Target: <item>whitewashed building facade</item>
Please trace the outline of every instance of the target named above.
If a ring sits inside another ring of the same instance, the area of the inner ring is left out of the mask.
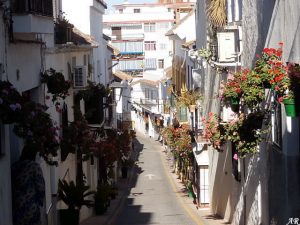
[[[163,35],[173,26],[174,20],[174,13],[171,7],[161,4],[129,4],[127,1],[122,4],[114,6],[115,10],[104,16],[104,33],[111,37],[113,46],[120,50],[121,56],[118,64],[115,69],[127,72],[133,75],[143,75],[143,73],[147,73],[152,74],[152,79],[160,78],[163,70],[172,64],[170,55],[172,51],[172,46],[168,39]]]

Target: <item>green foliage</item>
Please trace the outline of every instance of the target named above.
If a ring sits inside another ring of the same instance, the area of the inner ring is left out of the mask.
[[[259,112],[254,112],[247,115],[240,114],[239,118],[228,123],[224,125],[225,132],[225,136],[226,140],[231,141],[236,147],[238,153],[240,157],[244,157],[247,155],[252,155],[257,153],[259,143],[263,140],[263,135],[269,130],[266,128],[262,129],[263,120],[267,112],[261,111],[257,111]]]
[[[216,150],[221,151],[221,147],[224,143],[226,139],[224,133],[225,133],[223,124],[220,123],[220,118],[215,114],[211,112],[210,112],[208,117],[206,121],[206,119],[203,119],[204,127],[204,136],[205,138],[210,140],[211,143]]]
[[[56,72],[54,69],[50,68],[50,69],[46,71],[42,74],[41,81],[42,83],[46,83],[48,89],[48,93],[51,93],[52,95],[52,102],[54,102],[59,98],[65,99],[69,94],[68,95],[68,90],[69,90],[71,86],[71,82],[70,81],[66,81],[63,74],[59,72]]]
[[[91,207],[94,205],[93,201],[85,199],[87,197],[94,194],[96,192],[92,191],[89,191],[89,186],[83,185],[77,185],[72,181],[68,183],[66,180],[59,180],[58,187],[58,196],[59,200],[63,201],[68,207],[70,209],[79,209],[83,206]]]
[[[107,88],[102,84],[96,84],[92,82],[88,81],[88,87],[84,90],[80,90],[78,94],[79,98],[84,100],[87,101],[91,100],[92,99],[94,100],[95,98],[98,99],[105,97],[106,97],[110,94],[111,90],[108,88]]]
[[[23,100],[21,95],[20,94],[13,86],[9,81],[0,81],[0,118],[2,123],[7,124],[15,123],[15,122],[19,121],[19,118],[22,113],[21,114]]]
[[[191,91],[184,90],[181,94],[177,99],[177,103],[179,106],[183,106],[188,107],[191,105],[196,105],[198,100],[200,100],[202,99],[202,95],[197,91]]]
[[[57,151],[59,146],[58,133],[59,127],[55,126],[50,116],[46,111],[47,107],[43,105],[31,101],[27,101],[29,102],[24,103],[22,109],[22,113],[19,119],[19,122],[15,124],[14,129],[13,129],[16,135],[24,139],[25,144],[29,146],[41,155],[45,160],[47,162],[51,164],[51,157],[57,155]]]

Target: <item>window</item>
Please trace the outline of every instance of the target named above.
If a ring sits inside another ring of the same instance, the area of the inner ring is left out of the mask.
[[[76,57],[72,57],[72,68],[76,67]]]
[[[144,31],[147,32],[155,32],[155,23],[145,23],[144,26]]]
[[[159,69],[163,69],[164,67],[164,59],[159,59],[158,62],[158,67]]]
[[[121,34],[121,27],[112,27],[112,36],[122,35]]]
[[[145,69],[148,70],[155,70],[157,67],[156,62],[157,64],[157,62],[156,58],[146,58],[145,61],[146,62]]]
[[[167,47],[168,46],[164,43],[160,43],[159,46],[160,46],[160,50],[165,50]]]
[[[87,83],[87,66],[78,66],[74,68],[73,75],[73,80],[74,84],[73,82],[74,87],[85,87]]]
[[[179,118],[180,122],[184,122],[188,121],[188,118],[187,107],[180,107],[180,111]]]
[[[155,94],[153,93],[154,91],[148,88],[146,88],[144,89],[145,93],[145,99],[148,100],[153,100],[154,99],[153,95]]]
[[[119,9],[119,13],[122,14],[123,13],[123,9]]]
[[[140,9],[138,8],[139,9],[134,9],[134,13],[140,13]]]
[[[169,22],[162,22],[158,24],[160,29],[165,30],[169,29]]]
[[[145,51],[155,51],[156,49],[156,42],[154,41],[145,41]]]

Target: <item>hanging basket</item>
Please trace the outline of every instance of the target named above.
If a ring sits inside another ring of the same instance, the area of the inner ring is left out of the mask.
[[[297,117],[299,110],[298,111],[297,106],[295,100],[296,99],[284,99],[283,102],[285,107],[286,115],[286,116],[293,117]]]

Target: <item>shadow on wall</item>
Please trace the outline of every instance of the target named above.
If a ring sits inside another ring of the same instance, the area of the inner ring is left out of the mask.
[[[230,167],[231,159],[231,154],[229,154],[228,147],[228,143],[225,150],[225,151],[220,153],[214,150],[213,150],[211,162],[213,162],[211,165],[210,171],[214,171],[215,173],[213,184],[214,185],[209,185],[214,188],[213,189],[211,195],[212,196],[211,205],[212,213],[220,216],[224,218],[226,212],[227,202],[231,200],[230,199],[232,183],[233,178],[231,174],[231,165]],[[214,165],[218,166],[214,169],[213,167]]]
[[[270,221],[274,221],[277,225],[282,224],[287,224],[290,218],[299,218],[300,212],[300,156],[288,156],[284,155],[280,152],[272,151],[270,155],[270,160],[271,166],[269,184],[270,189],[269,192],[270,217]]]

